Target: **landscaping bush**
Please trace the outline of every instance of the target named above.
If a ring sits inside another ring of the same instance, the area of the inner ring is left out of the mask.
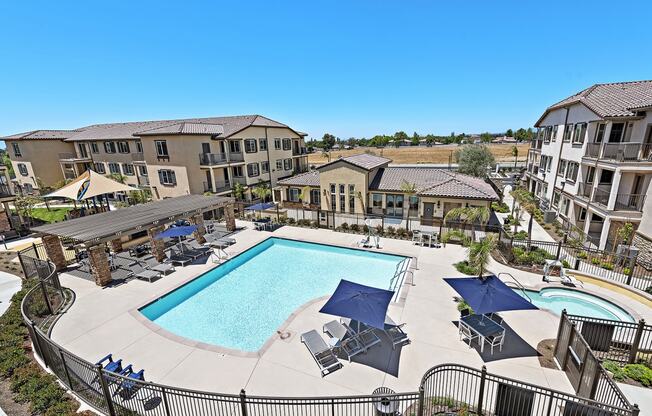
[[[297,221],[293,218],[291,217],[287,219],[287,223],[290,225],[294,225],[296,222]]]
[[[608,262],[602,262],[601,265],[602,268],[608,270],[613,270],[614,267],[612,263]]]
[[[579,259],[586,259],[588,256],[586,252],[585,251],[581,251],[575,256]]]
[[[384,230],[382,226],[383,225],[378,225],[375,227],[376,233],[380,236],[382,236],[384,234]]]
[[[561,262],[563,267],[565,268],[569,268],[571,267],[569,262],[566,260],[562,260]]]
[[[313,228],[319,228],[319,222],[316,220],[311,222]]]
[[[441,242],[445,244],[449,242],[454,242],[452,243],[458,242],[462,245],[466,247],[471,243],[470,239],[463,231],[459,230],[450,230],[442,235]]]
[[[527,231],[521,230],[514,234],[513,237],[516,240],[526,240],[528,239],[528,235]]]
[[[539,248],[532,248],[528,251],[525,247],[513,247],[512,252],[514,256],[514,260],[516,264],[523,265],[541,265],[545,264],[545,260],[555,258],[546,251]]]
[[[464,260],[454,264],[455,267],[457,271],[464,274],[473,276],[477,276],[479,272],[477,268],[470,265],[469,265],[468,261]]]
[[[360,228],[358,224],[353,224],[350,226],[350,230],[354,232],[359,232]]]
[[[652,294],[652,285],[650,286],[648,286],[645,290],[646,293],[651,294]]]
[[[395,228],[391,226],[388,226],[386,230],[387,235],[392,236],[394,236],[396,232]]]
[[[362,227],[362,229],[363,233],[367,234],[369,232],[369,228],[365,223]]]
[[[640,382],[644,386],[648,387],[652,386],[652,370],[646,366],[642,364],[629,364],[624,366],[623,371],[626,376],[633,380]]]
[[[625,269],[624,267],[622,273],[628,276],[631,274],[632,270],[629,268],[625,267]]]
[[[601,262],[599,258],[592,258],[591,261],[592,264],[595,265],[599,265]]]
[[[343,231],[347,231],[349,228],[349,227],[348,223],[345,222],[340,225],[340,229],[345,230]]]
[[[499,202],[494,202],[491,204],[491,208],[496,212],[501,213],[506,213],[510,211],[509,207],[505,202],[501,201]]]
[[[405,238],[408,234],[408,231],[404,228],[399,227],[399,228],[396,229],[396,233],[397,237],[401,238]]]

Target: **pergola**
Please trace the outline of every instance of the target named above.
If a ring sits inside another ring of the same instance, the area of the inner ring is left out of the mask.
[[[227,231],[235,231],[234,199],[229,197],[194,195],[187,195],[147,203],[52,224],[37,227],[32,230],[42,235],[42,241],[48,256],[59,271],[67,267],[61,239],[67,239],[86,246],[93,277],[97,285],[104,286],[111,282],[111,274],[106,251],[106,243],[110,243],[115,253],[122,250],[122,237],[132,235],[139,232],[147,231],[153,254],[159,262],[165,259],[163,240],[154,239],[155,235],[163,231],[166,225],[180,219],[187,219],[198,226],[194,237],[201,241],[205,232],[203,225],[203,213],[220,208],[224,208]]]

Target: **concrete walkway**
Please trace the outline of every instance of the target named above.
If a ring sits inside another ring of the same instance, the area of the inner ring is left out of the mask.
[[[555,241],[551,235],[535,220],[533,222],[531,239],[534,240],[554,242]],[[506,217],[511,214],[511,208],[512,208],[514,199],[510,193],[511,191],[511,186],[505,186],[503,201],[510,207],[510,213],[496,213],[496,215],[503,225]],[[522,230],[527,231],[531,215],[523,209],[521,211],[521,221],[518,230]]]

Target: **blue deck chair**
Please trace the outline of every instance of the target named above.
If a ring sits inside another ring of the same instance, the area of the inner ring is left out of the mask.
[[[120,375],[125,378],[121,378],[120,384],[116,390],[113,395],[114,396],[119,394],[122,400],[128,400],[132,398],[142,386],[142,385],[136,381],[145,381],[144,376],[144,368],[137,372],[134,372],[131,364],[124,368]]]
[[[123,371],[122,364],[122,358],[114,361],[112,357],[112,354],[108,354],[97,362],[96,361],[96,365],[102,365],[104,370],[110,372],[119,374]],[[99,381],[99,375],[96,375],[91,384],[93,384]],[[110,382],[114,380],[109,380]]]

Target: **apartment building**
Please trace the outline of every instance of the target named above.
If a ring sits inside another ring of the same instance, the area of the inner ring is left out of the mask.
[[[127,184],[151,190],[154,199],[209,192],[228,195],[236,183],[241,183],[246,188],[265,181],[274,186],[279,179],[308,170],[304,133],[298,132],[286,125],[259,115],[100,124],[70,130],[39,130],[3,137],[16,173],[16,184],[27,190],[37,189],[41,186],[51,186],[64,179],[72,179],[90,168],[101,174],[121,174]]]
[[[500,198],[491,186],[481,179],[446,170],[430,168],[418,168],[403,166],[389,166],[391,159],[367,154],[359,154],[334,160],[308,172],[279,181],[279,186],[274,195],[275,201],[280,202],[284,208],[300,208],[319,212],[324,215],[323,223],[329,212],[343,215],[360,214],[380,215],[401,220],[419,220],[422,225],[433,225],[437,220],[441,220],[450,209],[466,206],[489,208],[492,201],[496,201]],[[406,184],[412,189],[406,190]]]
[[[642,221],[650,221],[650,202],[647,197],[652,177],[652,81],[638,81],[594,85],[547,108],[536,123],[538,133],[529,150],[526,175],[528,188],[540,201],[543,209],[554,213],[561,222],[572,225],[582,231],[589,242],[601,249],[612,249],[617,243],[616,234],[625,222],[632,223],[637,230],[634,239],[635,245],[651,247],[652,226],[642,226]]]

